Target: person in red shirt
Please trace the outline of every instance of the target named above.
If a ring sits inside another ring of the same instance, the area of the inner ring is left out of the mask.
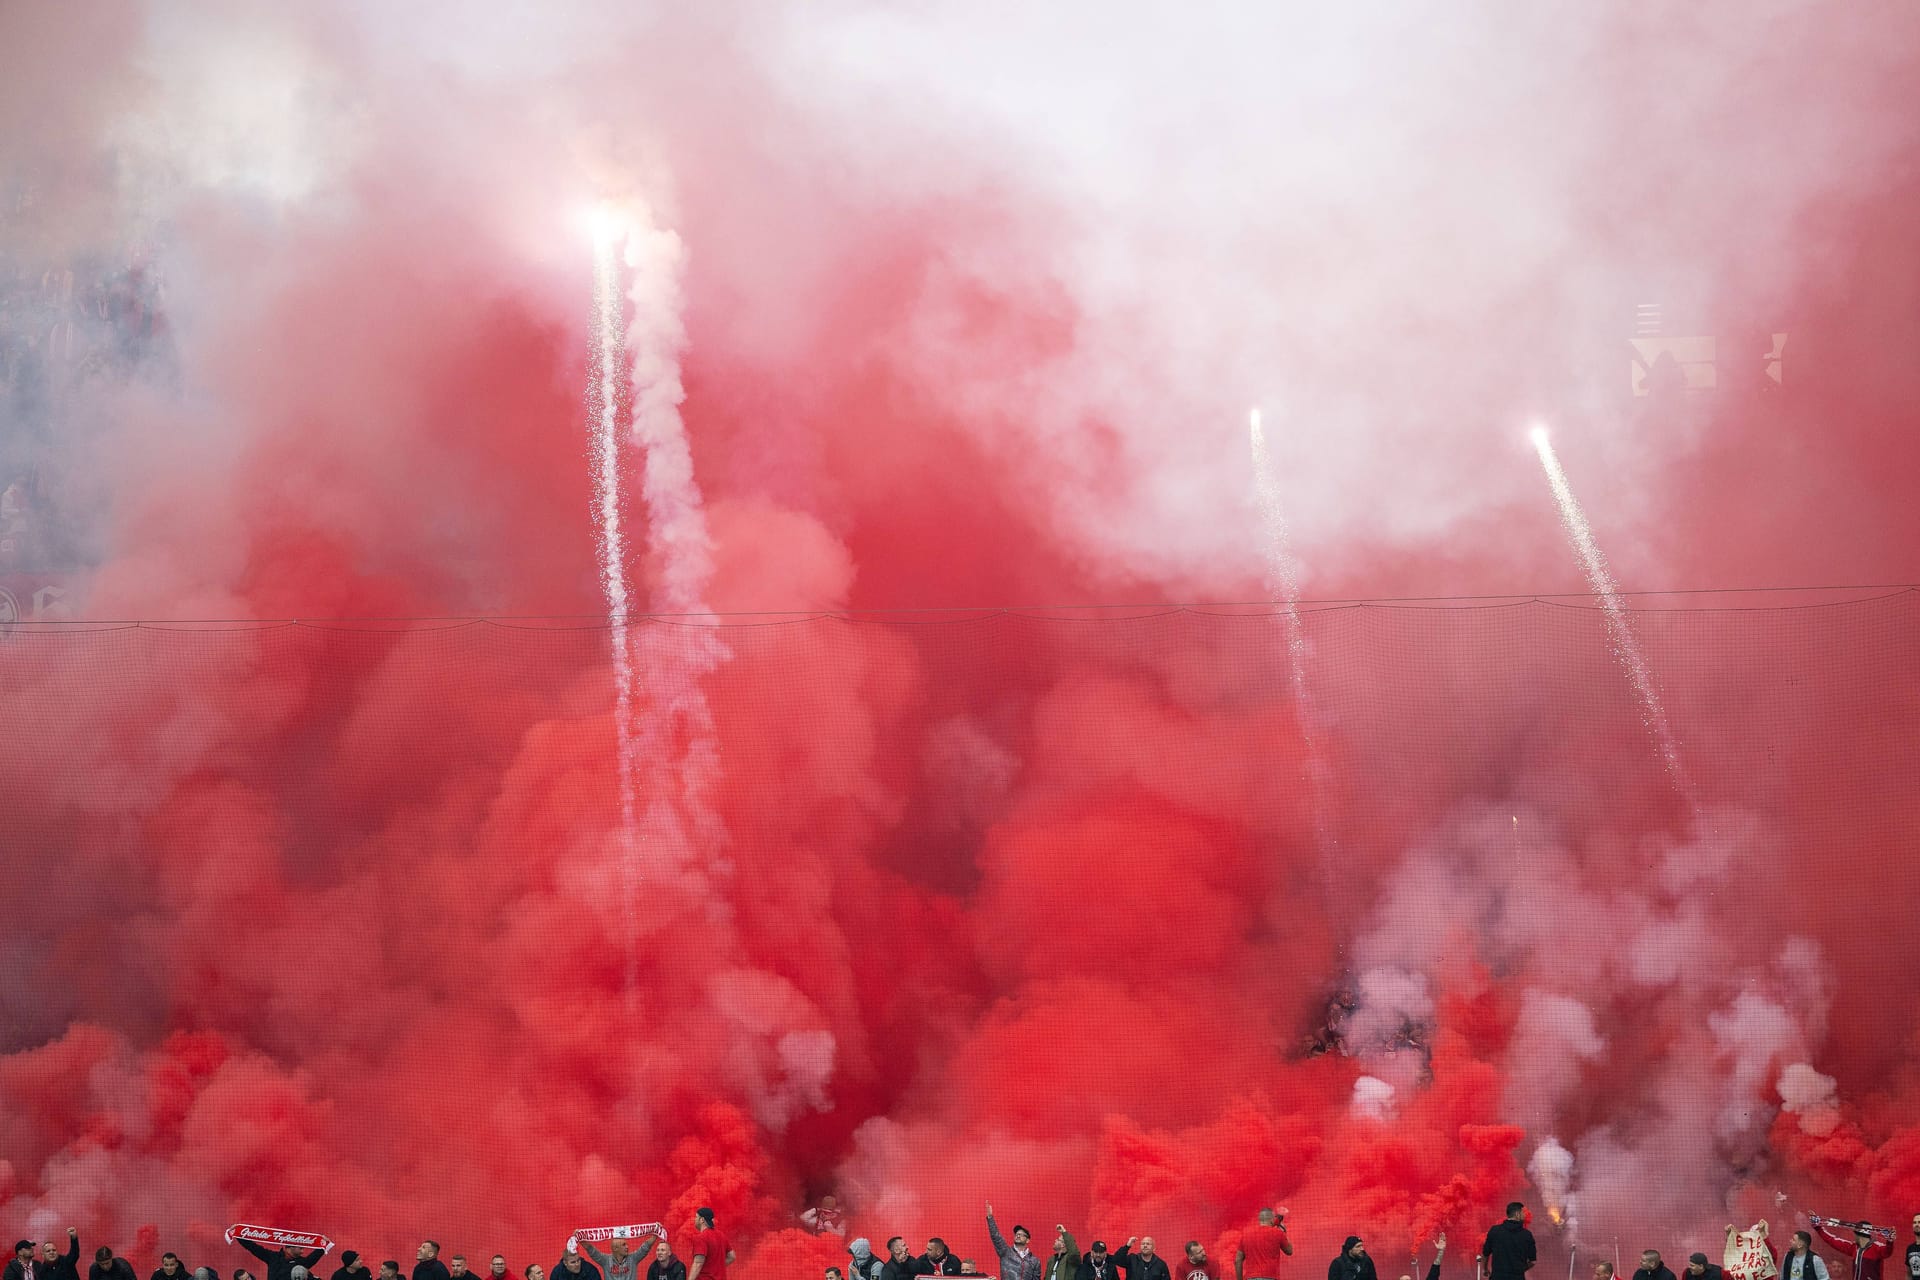
[[[707,1206],[696,1210],[696,1229],[690,1248],[692,1259],[687,1280],[699,1280],[704,1275],[709,1280],[726,1280],[727,1270],[734,1260],[734,1254],[725,1236],[716,1229],[714,1211]]]
[[[1893,1251],[1891,1232],[1886,1232],[1883,1240],[1869,1223],[1841,1223],[1815,1214],[1808,1220],[1828,1243],[1852,1260],[1849,1269],[1852,1280],[1882,1280],[1883,1262]],[[1840,1231],[1843,1226],[1852,1228],[1850,1234]]]
[[[1207,1258],[1204,1246],[1197,1241],[1189,1241],[1185,1247],[1185,1261],[1173,1269],[1174,1280],[1225,1280],[1224,1268],[1219,1268]]]
[[[1235,1259],[1235,1280],[1278,1280],[1281,1257],[1292,1255],[1293,1249],[1284,1224],[1284,1210],[1261,1208],[1257,1224],[1244,1232]]]

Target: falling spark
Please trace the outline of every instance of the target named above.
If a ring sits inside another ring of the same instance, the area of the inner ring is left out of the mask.
[[[1536,425],[1528,432],[1559,508],[1562,524],[1581,561],[1589,586],[1601,603],[1612,651],[1628,676],[1640,702],[1643,721],[1657,745],[1671,782],[1684,798],[1692,799],[1676,743],[1659,694],[1642,656],[1603,555],[1558,460],[1545,427]]]
[[[1315,730],[1304,630],[1297,604],[1301,592],[1290,549],[1278,481],[1273,468],[1260,409],[1256,406],[1249,411],[1250,450],[1257,500],[1265,534],[1269,587],[1278,596],[1289,661],[1289,676],[1305,752],[1305,767],[1319,848],[1330,872],[1334,843],[1326,810],[1324,777],[1325,767]]]
[[[615,688],[616,761],[619,814],[621,893],[625,915],[625,994],[631,1008],[637,976],[637,850],[635,845],[637,744],[634,665],[629,631],[630,603],[625,577],[625,537],[622,525],[620,470],[620,415],[627,360],[624,309],[619,270],[620,229],[615,215],[605,207],[595,210],[590,223],[594,253],[593,317],[594,341],[588,364],[588,404],[593,423],[592,474],[598,572],[607,612]]]

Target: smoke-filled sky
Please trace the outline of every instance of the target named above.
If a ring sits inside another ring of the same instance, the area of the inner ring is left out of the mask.
[[[1677,795],[1596,612],[1585,605],[1335,612],[1160,615],[1168,602],[1265,600],[1282,577],[1316,600],[1583,591],[1525,429],[1545,420],[1619,581],[1635,590],[1902,583],[1920,579],[1920,243],[1920,7],[1770,2],[1574,5],[108,4],[0,6],[6,467],[29,476],[41,561],[7,570],[15,594],[58,582],[74,619],[227,622],[178,630],[19,630],[0,648],[6,928],[0,947],[0,1214],[9,1229],[235,1266],[217,1231],[233,1220],[323,1230],[377,1258],[418,1241],[548,1263],[570,1227],[720,1213],[755,1276],[816,1274],[834,1251],[790,1229],[797,1206],[837,1189],[866,1235],[941,1235],[990,1266],[979,1209],[1112,1242],[1143,1232],[1225,1253],[1259,1204],[1288,1203],[1306,1268],[1358,1231],[1389,1267],[1444,1228],[1458,1264],[1510,1196],[1573,1213],[1548,1250],[1715,1249],[1726,1221],[1920,1207],[1920,1015],[1912,934],[1920,669],[1914,599],[1701,598],[1632,619],[1688,772]],[[590,460],[594,206],[624,212],[627,578],[641,607],[727,613],[636,628],[637,834],[622,833],[614,669],[598,580]],[[158,303],[138,349],[85,369],[47,314],[64,272],[142,282]],[[1646,301],[1680,334],[1720,338],[1719,391],[1681,400],[1632,396],[1626,342]],[[1248,408],[1263,409],[1291,565],[1277,573],[1247,455]],[[858,622],[741,614],[1008,607],[1046,618],[863,611]],[[485,616],[519,623],[244,627],[242,623]],[[1762,387],[1760,353],[1785,332],[1780,388]]]

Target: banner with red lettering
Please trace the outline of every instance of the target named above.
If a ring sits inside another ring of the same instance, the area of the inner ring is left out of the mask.
[[[1744,1231],[1728,1224],[1722,1264],[1727,1280],[1770,1280],[1778,1274],[1777,1264],[1768,1243],[1769,1224],[1763,1219]]]
[[[309,1250],[317,1248],[329,1254],[335,1243],[321,1233],[271,1228],[248,1224],[235,1224],[226,1230],[225,1239],[230,1244],[245,1240],[274,1247],[289,1246]]]

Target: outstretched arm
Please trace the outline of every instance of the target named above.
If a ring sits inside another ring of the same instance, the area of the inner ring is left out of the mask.
[[[311,1269],[325,1258],[325,1250],[316,1247],[303,1257],[296,1255],[296,1259],[300,1264]]]
[[[986,1222],[991,1242],[997,1256],[1003,1256],[1010,1250],[1007,1242],[998,1229],[992,1207],[989,1203],[986,1207]]]
[[[613,1264],[611,1258],[594,1247],[591,1242],[584,1240],[578,1240],[578,1244],[596,1264],[604,1269],[609,1267]]]
[[[77,1264],[80,1256],[80,1247],[77,1228],[68,1228],[69,1245],[65,1258],[68,1264],[77,1268]]]

